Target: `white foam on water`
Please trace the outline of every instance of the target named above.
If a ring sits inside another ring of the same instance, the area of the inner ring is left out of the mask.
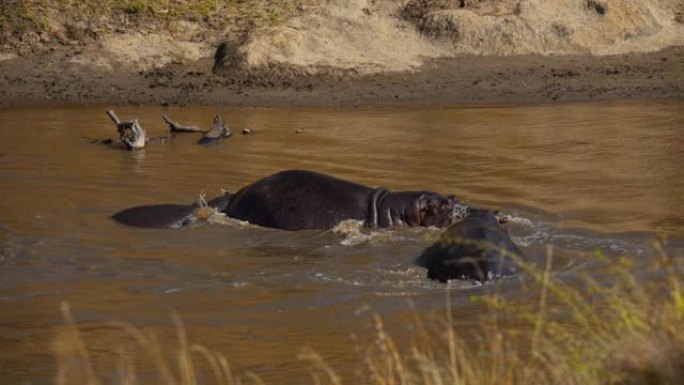
[[[560,223],[548,222],[541,219],[534,221],[530,219],[516,214],[511,214],[509,219],[509,223],[515,226],[516,232],[521,231],[530,233],[524,234],[510,235],[515,243],[521,246],[529,246],[550,244],[557,247],[581,251],[592,251],[598,249],[609,250],[614,252],[640,255],[645,251],[641,247],[600,234],[574,234],[569,230],[563,230]]]
[[[530,219],[523,217],[515,215],[509,215],[508,218],[508,222],[510,223],[514,223],[525,227],[532,228],[534,227],[534,224]]]
[[[340,241],[340,245],[347,246],[354,246],[365,243],[378,243],[399,241],[406,238],[388,229],[369,229],[364,226],[364,222],[359,220],[343,220],[331,230],[332,233],[344,236],[344,238]]]
[[[171,288],[163,291],[163,294],[174,294],[179,292],[183,290],[180,288]]]
[[[249,223],[249,222],[229,217],[225,214],[215,209],[210,209],[213,211],[205,219],[206,222],[212,224],[223,225],[240,228],[245,227],[258,227]]]

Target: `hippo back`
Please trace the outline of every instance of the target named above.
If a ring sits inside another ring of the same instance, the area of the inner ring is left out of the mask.
[[[132,207],[111,215],[113,220],[125,225],[146,228],[176,228],[196,222],[198,219],[195,210],[202,206],[196,202],[189,204],[161,204],[138,206]],[[220,211],[224,210],[226,206],[232,197],[232,193],[227,193],[205,203],[207,207]]]
[[[494,277],[514,274],[517,270],[515,259],[524,255],[510,238],[506,230],[500,222],[494,212],[487,210],[473,209],[469,215],[462,221],[452,225],[446,229],[435,243],[423,251],[416,261],[416,265],[428,268],[428,278],[446,282],[451,279],[471,279],[483,282]]]
[[[315,172],[299,170],[291,170],[277,173],[257,181],[239,190],[224,211],[230,217],[247,221],[256,225],[287,230],[326,229],[332,228],[344,219],[366,220],[368,216],[368,203],[373,190],[372,188]]]

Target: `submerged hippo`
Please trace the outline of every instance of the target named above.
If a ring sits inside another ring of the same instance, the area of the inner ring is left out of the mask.
[[[517,270],[515,259],[525,256],[510,238],[505,227],[506,218],[498,216],[496,212],[484,209],[470,209],[465,219],[448,227],[434,244],[424,250],[415,263],[428,269],[428,278],[446,282],[451,279],[471,279],[483,282],[494,277],[514,274]]]
[[[462,207],[455,196],[444,196],[428,191],[412,191],[392,192],[384,188],[373,188],[311,171],[291,170],[276,173],[244,187],[234,194],[228,193],[209,202],[208,206],[224,213],[229,217],[266,227],[288,230],[329,229],[348,219],[361,220],[371,227],[387,227],[397,225],[446,227],[457,219]],[[123,224],[141,227],[164,228],[178,227],[198,219],[193,215],[196,205],[157,205],[133,207],[113,215],[113,219]]]

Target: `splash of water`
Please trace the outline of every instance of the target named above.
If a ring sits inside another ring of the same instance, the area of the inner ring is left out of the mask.
[[[330,231],[345,237],[339,243],[344,246],[353,246],[368,242],[388,242],[400,240],[405,238],[387,229],[369,229],[364,226],[364,221],[352,220],[343,220]]]
[[[225,225],[235,227],[241,227],[239,228],[248,227],[258,227],[253,225],[246,221],[241,220],[229,217],[225,214],[215,209],[211,209],[213,210],[210,216],[206,218],[206,221],[211,224]]]

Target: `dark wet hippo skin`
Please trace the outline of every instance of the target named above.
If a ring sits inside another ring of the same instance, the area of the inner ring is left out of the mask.
[[[444,196],[428,191],[412,191],[392,192],[384,188],[373,188],[311,171],[291,170],[277,173],[259,180],[241,189],[233,195],[227,194],[219,198],[215,207],[230,217],[261,226],[287,230],[330,229],[344,220],[361,220],[371,227],[387,227],[397,225],[446,227],[454,221],[461,207],[455,196]],[[151,206],[140,206],[125,210],[113,216],[115,220],[128,225],[143,227],[177,227],[182,218],[192,215],[193,208],[181,205],[155,205]]]
[[[225,210],[226,215],[258,225],[288,230],[321,229],[332,228],[344,220],[352,219],[365,221],[369,227],[388,227],[393,225],[426,226],[444,227],[451,223],[457,199],[453,196],[445,197],[432,192],[422,191],[391,192],[384,188],[373,188],[311,171],[292,170],[280,172],[255,182],[238,191],[228,204]]]
[[[199,203],[185,204],[160,204],[154,205],[133,207],[116,213],[111,217],[118,222],[127,225],[146,228],[176,228],[196,222],[198,219],[194,211],[200,207]],[[232,194],[226,194],[207,202],[207,207],[215,208],[220,211],[224,210]]]
[[[498,216],[497,212],[484,209],[470,209],[466,218],[448,227],[434,244],[424,250],[415,263],[428,269],[428,278],[446,282],[451,279],[468,279],[483,282],[495,277],[515,274],[518,269],[514,259],[524,257],[523,253],[511,240],[505,226],[505,221]]]

